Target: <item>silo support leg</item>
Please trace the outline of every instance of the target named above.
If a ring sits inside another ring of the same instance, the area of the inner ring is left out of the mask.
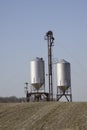
[[[67,96],[65,95],[66,98],[69,103],[69,100]]]
[[[57,94],[57,101],[61,100],[59,99],[64,95],[59,95],[59,97]]]
[[[62,98],[64,95],[65,97],[66,98],[68,102],[72,102],[72,96],[68,94],[69,95],[63,94],[61,95],[57,95],[57,101],[59,101],[61,97]],[[68,97],[68,96],[70,96],[70,101]]]

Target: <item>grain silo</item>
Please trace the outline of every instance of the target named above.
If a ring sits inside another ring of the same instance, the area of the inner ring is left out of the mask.
[[[49,100],[49,93],[47,92],[45,92],[45,64],[43,58],[40,58],[39,57],[35,58],[35,59],[30,61],[30,80],[31,88],[33,88],[29,91],[27,91],[26,97],[27,101],[36,101],[45,100]]]
[[[70,63],[66,61],[64,59],[60,60],[57,64],[57,100],[58,100],[63,96],[65,96],[67,100],[68,101],[72,101],[71,86],[71,74],[70,67]]]
[[[30,64],[30,78],[31,80],[30,81],[32,86],[38,91],[42,86],[43,85],[45,84],[45,75],[44,62],[43,58],[38,58],[37,56],[37,58],[31,61]]]

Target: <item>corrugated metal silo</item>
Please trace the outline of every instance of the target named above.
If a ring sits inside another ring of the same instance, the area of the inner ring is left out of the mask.
[[[70,68],[70,63],[66,61],[63,59],[64,60],[60,60],[57,64],[57,85],[63,92],[67,90],[65,89],[68,89],[71,85],[71,81]]]
[[[30,73],[31,85],[37,90],[38,90],[43,86],[41,85],[45,84],[45,75],[44,62],[43,58],[37,58],[35,59],[30,62]]]

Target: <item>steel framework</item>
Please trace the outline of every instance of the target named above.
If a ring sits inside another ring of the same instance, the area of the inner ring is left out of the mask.
[[[64,95],[65,97],[68,102],[72,102],[72,94],[71,87],[70,87],[64,91],[62,91],[57,85],[57,101],[59,101]]]
[[[54,38],[53,36],[53,32],[51,31],[49,31],[46,33],[45,40],[47,40],[48,48],[48,74],[49,88],[49,99],[52,100],[53,100],[53,84],[52,71],[52,50]]]

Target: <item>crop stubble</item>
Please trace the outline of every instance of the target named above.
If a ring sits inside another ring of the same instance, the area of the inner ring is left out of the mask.
[[[74,103],[60,102],[31,102],[29,103],[4,103],[0,104],[0,130],[87,130],[87,103],[85,102],[80,103],[72,102]]]

